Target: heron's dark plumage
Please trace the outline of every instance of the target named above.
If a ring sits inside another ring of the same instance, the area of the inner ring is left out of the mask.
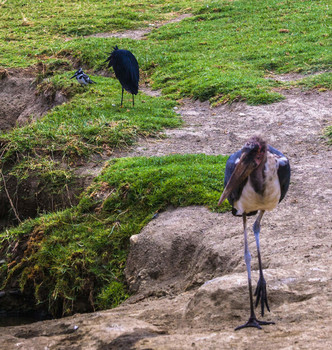
[[[110,55],[105,62],[108,62],[108,68],[113,67],[116,77],[119,81],[124,89],[133,95],[137,95],[138,91],[139,77],[139,66],[136,58],[131,52],[127,50],[119,49],[116,45]]]

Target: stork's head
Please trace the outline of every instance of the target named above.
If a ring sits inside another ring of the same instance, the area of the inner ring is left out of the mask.
[[[266,142],[259,136],[255,136],[248,140],[242,149],[242,153],[240,157],[236,162],[235,168],[219,200],[218,205],[221,205],[224,200],[229,196],[231,192],[235,189],[256,169],[266,160],[267,146]]]
[[[265,141],[260,137],[258,136],[254,136],[246,142],[246,143],[242,149],[242,154],[239,163],[243,162],[244,164],[248,164],[252,163],[253,169],[254,169],[260,165],[265,158],[266,156],[267,145]]]

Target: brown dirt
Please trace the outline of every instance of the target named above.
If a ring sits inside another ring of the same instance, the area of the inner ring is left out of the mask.
[[[53,96],[48,96],[44,94],[37,95],[36,90],[35,76],[36,72],[30,72],[27,70],[13,70],[4,72],[1,80],[0,76],[0,130],[8,130],[14,127],[17,122],[20,125],[27,123],[31,119],[35,119],[47,113],[47,111],[56,106],[63,103],[67,100],[59,91]]]
[[[129,284],[138,293],[121,306],[113,310],[24,326],[0,329],[1,349],[81,349],[293,349],[326,349],[332,346],[332,303],[331,299],[332,263],[331,249],[332,151],[324,142],[322,131],[331,120],[332,92],[305,92],[292,90],[284,92],[287,99],[281,102],[263,106],[249,106],[240,102],[211,109],[208,103],[185,101],[179,110],[185,121],[184,128],[166,131],[167,138],[156,140],[142,140],[127,156],[183,153],[228,154],[241,147],[249,136],[260,133],[290,158],[292,173],[290,189],[285,199],[274,211],[266,213],[262,221],[261,240],[262,253],[271,311],[263,319],[276,321],[276,325],[265,326],[263,330],[247,329],[235,332],[233,328],[247,320],[249,307],[245,267],[243,259],[243,236],[241,219],[234,217],[229,213],[223,214],[212,213],[201,207],[170,209],[149,223],[140,234],[131,238],[132,247],[126,270]],[[254,240],[252,235],[249,243],[252,256],[253,280],[257,281],[257,265]]]
[[[308,77],[321,74],[325,72],[323,71],[319,71],[321,72],[310,73],[312,74],[307,75],[300,73],[289,73],[277,75],[273,73],[272,72],[266,75],[265,78],[270,79],[281,82],[289,82],[301,80]]]

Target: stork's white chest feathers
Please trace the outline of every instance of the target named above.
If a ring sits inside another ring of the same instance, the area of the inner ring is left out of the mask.
[[[243,189],[240,199],[234,203],[234,206],[237,210],[237,214],[241,216],[244,212],[247,213],[259,210],[273,210],[277,205],[279,201],[281,193],[280,185],[277,172],[279,166],[278,161],[272,153],[268,152],[267,155],[267,159],[264,170],[264,190],[263,194],[257,193],[254,189],[251,182],[250,177],[247,182]]]

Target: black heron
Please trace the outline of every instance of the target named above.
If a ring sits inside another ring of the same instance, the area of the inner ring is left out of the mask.
[[[116,77],[120,82],[122,86],[121,108],[123,104],[123,94],[125,90],[132,94],[132,102],[134,107],[134,95],[137,95],[138,91],[139,75],[139,66],[137,60],[133,54],[129,50],[119,49],[116,45],[105,62],[108,62],[108,68],[113,67]]]
[[[224,184],[224,190],[217,205],[219,205],[227,198],[232,207],[232,214],[238,216],[242,216],[244,229],[244,256],[247,270],[250,302],[250,316],[248,322],[236,328],[238,330],[247,327],[255,327],[261,329],[261,325],[274,324],[274,322],[266,322],[258,320],[255,315],[251,280],[251,257],[248,244],[246,217],[259,213],[253,227],[256,242],[259,267],[259,278],[255,293],[256,299],[255,307],[261,302],[261,313],[264,317],[264,306],[270,311],[267,298],[266,283],[263,274],[260,250],[259,237],[262,216],[266,210],[268,211],[274,209],[280,201],[284,198],[289,186],[290,178],[290,169],[289,160],[281,152],[269,145],[260,137],[254,136],[246,143],[242,149],[232,154],[226,164]]]

